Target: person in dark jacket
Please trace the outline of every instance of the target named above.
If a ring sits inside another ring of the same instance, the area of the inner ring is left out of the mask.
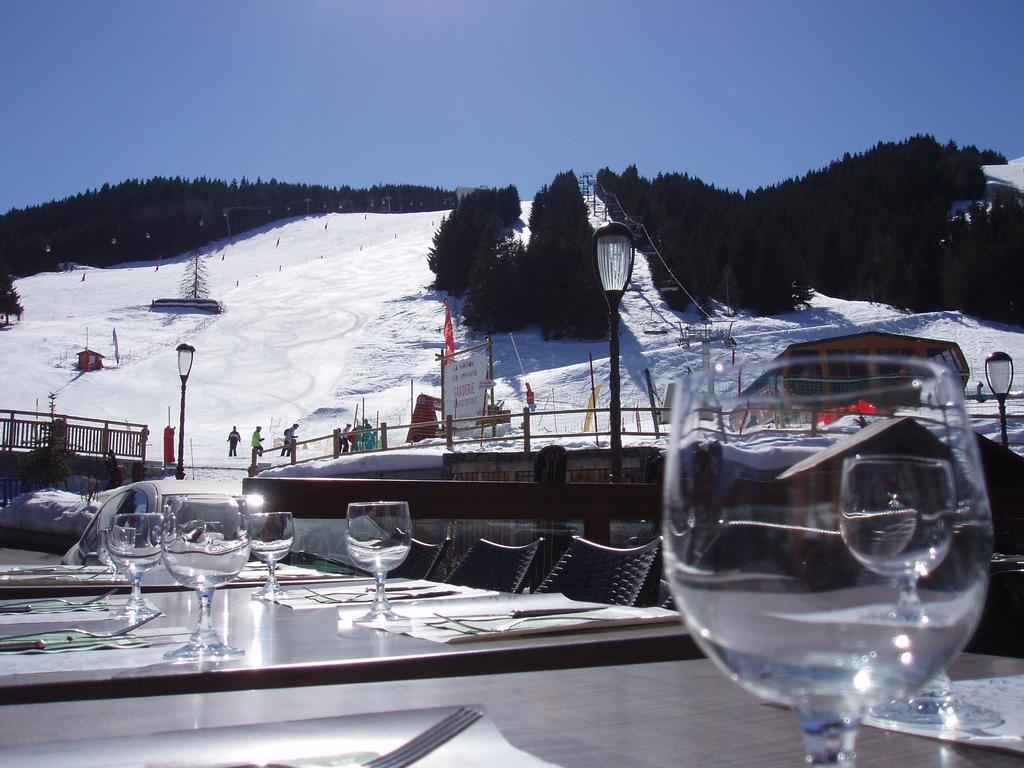
[[[292,446],[296,440],[297,423],[294,423],[290,428],[286,428],[284,432],[283,441],[280,455],[285,456],[290,454]]]
[[[229,444],[229,456],[237,456],[237,446],[241,439],[241,437],[237,430],[237,426],[233,426],[231,431],[228,436],[227,441]]]
[[[124,476],[114,452],[111,448],[106,455],[105,461],[108,477],[106,489],[111,489],[119,487],[123,481]]]

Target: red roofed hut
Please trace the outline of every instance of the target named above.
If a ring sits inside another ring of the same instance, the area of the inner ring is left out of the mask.
[[[83,371],[89,371],[103,369],[103,362],[104,356],[97,352],[86,348],[78,353],[76,369]]]

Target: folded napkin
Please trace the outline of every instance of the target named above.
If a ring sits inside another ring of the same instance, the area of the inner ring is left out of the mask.
[[[79,604],[63,602],[53,599],[41,598],[30,603],[24,602],[9,604],[0,604],[0,616],[12,614],[18,615],[27,614],[37,615],[42,614],[52,614],[76,612],[108,611],[113,607],[104,600],[83,604]]]
[[[1024,753],[1024,711],[1020,704],[1024,697],[1024,675],[994,678],[956,681],[954,685],[956,699],[994,710],[1002,716],[1004,722],[998,726],[983,730],[931,727],[892,723],[867,716],[862,723],[873,727],[977,746],[992,747]]]
[[[285,593],[263,599],[294,609],[303,609],[351,606],[361,608],[374,602],[375,584],[370,580],[364,578],[355,583],[340,585],[313,585],[306,587],[285,589]],[[438,598],[454,599],[495,593],[463,587],[420,580],[398,580],[386,584],[386,591],[389,601],[414,601]]]
[[[444,610],[437,610],[434,618],[413,619],[410,626],[400,631],[405,634],[434,642],[449,644],[486,639],[501,639],[513,636],[533,635],[628,626],[679,622],[679,613],[659,608],[642,608],[619,606],[608,606],[593,608],[535,608],[513,609],[501,614],[448,615]]]
[[[138,634],[128,634],[111,637],[94,637],[85,632],[72,630],[68,631],[51,630],[8,638],[0,637],[0,654],[23,653],[50,653],[125,647],[144,647],[149,645],[149,639]]]
[[[275,763],[313,768],[333,768],[363,763],[368,759],[395,749],[430,727],[452,711],[452,706],[427,709],[391,711],[287,721],[276,718],[251,724],[210,727],[87,740],[14,745],[0,750],[0,768],[9,766],[44,765],[48,768],[91,768],[160,766],[164,768],[230,768],[242,765]],[[415,765],[456,766],[463,768],[543,768],[553,765],[511,745],[487,714]]]

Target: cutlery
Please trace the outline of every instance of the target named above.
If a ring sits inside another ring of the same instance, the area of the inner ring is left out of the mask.
[[[460,708],[404,744],[392,751],[364,763],[362,768],[405,768],[446,743],[482,717],[482,712],[466,707]]]
[[[45,649],[47,642],[53,644],[53,640],[47,641],[42,639],[39,635],[63,635],[67,638],[62,642],[74,642],[78,640],[105,640],[125,635],[137,629],[163,614],[158,613],[133,624],[117,630],[108,632],[94,632],[79,628],[56,629],[52,631],[0,637],[0,651],[14,651],[38,649]]]
[[[373,601],[373,592],[363,592],[341,596],[319,593],[309,589],[311,594],[305,597],[320,602],[342,604],[355,603],[364,604]],[[405,590],[387,595],[392,600],[402,600],[423,599],[435,597],[448,596],[459,594],[458,590],[448,589],[436,590],[405,594]]]
[[[381,755],[359,764],[361,768],[405,768],[449,741],[482,717],[482,713],[469,707],[461,707],[441,720],[390,752]],[[277,761],[266,763],[253,763],[233,764],[228,768],[299,768],[298,764]],[[313,761],[302,759],[303,764]]]
[[[19,601],[0,604],[0,613],[11,613],[30,612],[41,609],[33,607],[42,603],[56,603],[65,606],[74,608],[88,606],[99,602],[116,593],[119,589],[115,588],[100,595],[95,596],[87,600],[78,602],[68,600],[61,598],[40,598],[29,601]]]
[[[594,612],[603,610],[613,606],[596,606],[592,607],[546,608],[528,609],[514,609],[499,613],[464,615],[449,617],[434,613],[440,618],[454,621],[465,620],[494,620],[510,618],[515,619],[542,617],[555,617],[561,615]]]

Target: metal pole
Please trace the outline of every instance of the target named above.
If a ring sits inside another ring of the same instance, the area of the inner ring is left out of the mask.
[[[180,415],[179,433],[178,454],[178,459],[176,471],[176,478],[180,480],[184,479],[185,475],[183,462],[184,440],[185,410],[186,377],[181,376],[181,392]]]
[[[1005,394],[998,394],[996,395],[998,403],[1000,418],[1001,441],[1004,448],[1008,448],[1008,441],[1006,415],[1005,403],[1007,395]]]
[[[611,469],[610,482],[614,484],[621,482],[622,470],[622,459],[620,403],[619,360],[619,314],[617,305],[609,313],[610,343],[610,429]]]

